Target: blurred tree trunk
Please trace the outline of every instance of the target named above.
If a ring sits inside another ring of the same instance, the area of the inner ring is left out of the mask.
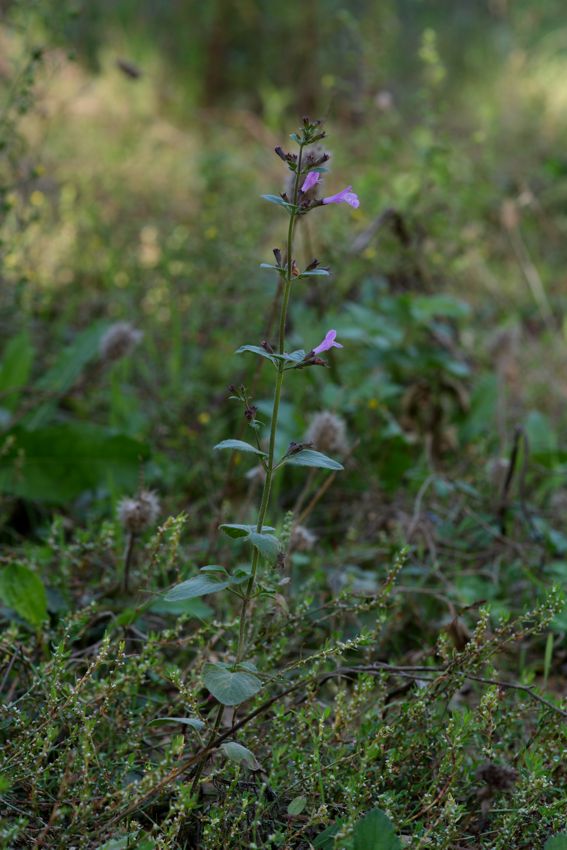
[[[300,70],[300,77],[296,79],[297,107],[300,113],[316,118],[319,102],[319,68],[318,57],[319,47],[318,38],[319,28],[318,24],[319,0],[303,0],[301,7],[302,12],[300,25],[298,33],[298,45],[294,51],[296,58],[297,66]]]
[[[228,74],[228,50],[231,36],[230,23],[234,13],[234,9],[231,4],[231,0],[216,0],[212,24],[208,40],[205,57],[205,63],[202,99],[204,106],[214,106],[226,92],[229,85]]]

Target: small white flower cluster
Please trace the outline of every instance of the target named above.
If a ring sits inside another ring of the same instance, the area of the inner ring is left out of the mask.
[[[160,504],[159,499],[156,493],[150,490],[141,490],[135,498],[127,497],[120,501],[117,508],[117,512],[119,520],[125,530],[131,534],[140,534],[155,524],[160,511]]]

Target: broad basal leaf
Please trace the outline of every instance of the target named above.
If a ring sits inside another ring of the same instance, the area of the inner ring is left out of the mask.
[[[401,850],[401,843],[395,832],[393,825],[385,813],[379,809],[372,809],[356,824],[353,834],[353,850]]]
[[[21,617],[33,626],[38,628],[47,618],[47,598],[45,589],[41,580],[34,572],[24,565],[13,563],[0,570],[0,598],[8,608],[12,609]]]
[[[113,433],[86,423],[52,425],[32,430],[21,427],[14,428],[0,436],[0,491],[27,499],[61,504],[75,498],[85,491],[107,485],[122,490],[136,488],[139,476],[140,462],[147,458],[148,450],[145,445],[125,435]]]

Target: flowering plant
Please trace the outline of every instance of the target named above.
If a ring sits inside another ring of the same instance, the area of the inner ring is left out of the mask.
[[[302,128],[291,137],[298,147],[298,153],[285,153],[281,147],[275,148],[276,154],[287,164],[291,179],[291,189],[279,195],[263,195],[264,199],[280,207],[289,217],[285,249],[274,248],[275,264],[262,263],[262,267],[275,271],[280,280],[279,329],[276,346],[265,340],[259,345],[249,344],[241,346],[237,353],[250,353],[270,361],[274,368],[274,389],[271,420],[266,446],[261,439],[262,424],[244,386],[231,388],[232,398],[244,404],[244,414],[253,434],[253,441],[249,442],[239,439],[227,439],[216,445],[215,449],[247,453],[259,460],[263,471],[263,487],[256,522],[249,525],[225,523],[219,527],[228,537],[248,542],[252,548],[250,568],[233,570],[231,574],[223,566],[211,565],[202,568],[197,575],[171,589],[165,597],[173,602],[226,590],[239,598],[240,608],[238,636],[232,664],[218,662],[205,665],[204,684],[220,705],[213,736],[216,732],[224,706],[238,705],[256,694],[262,686],[260,675],[250,660],[245,659],[251,628],[250,615],[251,601],[262,591],[258,587],[259,571],[263,562],[274,562],[281,554],[281,545],[273,527],[266,525],[274,476],[284,465],[315,467],[337,471],[343,468],[338,461],[313,448],[307,442],[291,443],[282,457],[276,458],[276,440],[280,405],[286,372],[327,365],[320,356],[331,349],[344,347],[336,341],[337,331],[330,329],[321,342],[309,350],[286,351],[286,324],[292,292],[298,281],[314,276],[326,276],[330,273],[315,259],[301,271],[294,254],[294,236],[298,218],[323,205],[344,202],[356,208],[360,202],[350,187],[335,195],[319,200],[313,191],[318,188],[328,155],[312,147],[326,136],[319,122],[304,118]]]

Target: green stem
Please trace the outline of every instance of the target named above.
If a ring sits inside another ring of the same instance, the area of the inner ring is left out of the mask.
[[[261,534],[269,504],[274,468],[274,458],[280,402],[284,375],[284,361],[278,361],[272,413],[266,474],[258,516],[256,531]],[[296,213],[294,209],[290,215],[287,239],[286,273],[285,277],[279,326],[278,352],[281,356],[285,351],[285,333],[292,283],[293,241]],[[259,551],[254,547],[251,568],[251,573],[246,588],[241,609],[238,646],[236,659],[239,663],[242,659],[245,647],[247,618],[249,603],[253,592],[259,561]],[[300,145],[297,168],[294,185],[293,204],[297,204],[302,161],[303,145]]]

